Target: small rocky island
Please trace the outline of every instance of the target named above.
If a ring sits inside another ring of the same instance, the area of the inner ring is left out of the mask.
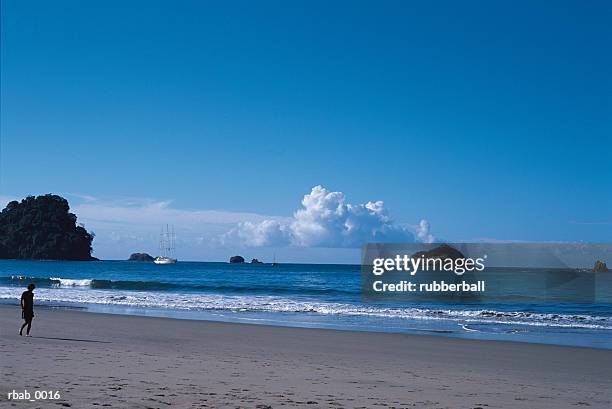
[[[29,196],[20,201],[10,201],[0,214],[0,259],[68,260],[91,261],[97,259],[91,255],[94,234],[89,232],[81,225],[77,224],[77,216],[70,212],[68,201],[64,198],[57,195],[48,194],[35,197]]]
[[[245,259],[241,256],[238,255],[230,257],[229,262],[229,263],[236,264],[241,264],[245,262]]]
[[[129,261],[147,262],[151,262],[154,261],[154,257],[146,253],[134,253],[132,254],[131,254],[128,260]]]
[[[598,260],[597,260],[594,265],[593,269],[591,270],[594,272],[608,272],[610,271],[607,266],[605,262]]]
[[[243,264],[246,262],[244,258],[245,257],[243,257],[239,255],[237,255],[230,257],[229,262],[229,263],[236,264]],[[262,264],[264,263],[256,258],[253,258],[250,262],[250,264]]]
[[[426,259],[454,259],[452,260],[460,259],[464,259],[465,255],[458,250],[446,244],[443,244],[428,251],[423,251],[415,253],[411,258],[417,258],[422,256]]]

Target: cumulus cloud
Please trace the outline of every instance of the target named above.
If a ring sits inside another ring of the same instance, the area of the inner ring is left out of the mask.
[[[412,229],[393,222],[382,201],[372,201],[362,204],[354,204],[348,203],[344,193],[330,191],[321,186],[316,186],[302,199],[302,208],[296,211],[291,220],[266,220],[258,222],[242,222],[221,237],[222,242],[236,242],[248,247],[291,245],[301,247],[328,247],[347,248],[358,247],[368,242],[412,242],[416,239]],[[417,229],[417,239],[430,242],[435,238],[429,233],[429,223],[423,219]]]

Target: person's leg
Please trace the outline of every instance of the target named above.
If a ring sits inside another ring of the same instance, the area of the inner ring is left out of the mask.
[[[19,334],[22,336],[23,335],[22,333],[23,329],[27,326],[25,325],[28,325],[28,321],[26,320],[22,326],[21,326]]]
[[[32,323],[32,318],[30,318],[27,323],[26,335],[29,336]]]

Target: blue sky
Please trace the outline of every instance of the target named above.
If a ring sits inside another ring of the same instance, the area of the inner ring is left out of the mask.
[[[129,209],[156,206],[166,209],[158,216],[174,222],[179,213],[187,230],[191,216],[201,219],[203,211],[215,210],[228,217],[222,226],[192,223],[193,232],[182,237],[200,244],[183,243],[186,259],[223,259],[241,243],[209,244],[235,223],[279,220],[289,224],[304,195],[317,185],[345,194],[347,204],[381,200],[394,224],[410,228],[427,218],[436,237],[451,240],[548,240],[604,242],[612,240],[612,78],[612,5],[608,2],[313,2],[97,1],[27,2],[2,1],[0,197],[9,198],[52,192],[67,196],[76,209],[84,205],[82,219],[97,232],[97,255],[112,258],[153,244],[149,230],[132,224]],[[332,241],[295,247],[295,238],[267,246],[293,260],[352,261],[356,254]],[[102,223],[95,212],[109,214]]]

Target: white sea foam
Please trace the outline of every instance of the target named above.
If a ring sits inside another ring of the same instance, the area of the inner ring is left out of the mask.
[[[308,313],[326,315],[355,316],[418,320],[443,320],[467,324],[504,324],[537,327],[551,327],[608,330],[612,331],[612,318],[583,315],[552,314],[519,312],[508,312],[485,310],[463,310],[416,308],[395,308],[345,303],[299,300],[276,296],[201,294],[132,291],[110,292],[105,290],[87,289],[77,291],[62,287],[52,289],[42,288],[36,290],[36,300],[46,302],[109,305],[146,308],[160,308],[180,310],[245,312],[296,313]],[[19,299],[21,289],[13,287],[0,287],[0,299]],[[87,280],[68,280],[72,281],[89,281]]]
[[[63,287],[86,287],[91,286],[91,284],[93,280],[91,279],[68,279],[52,277],[48,280],[59,282],[59,285]]]

